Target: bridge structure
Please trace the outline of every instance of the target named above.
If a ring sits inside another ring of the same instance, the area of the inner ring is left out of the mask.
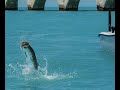
[[[27,5],[28,6],[28,10],[44,10],[46,0],[28,0]]]
[[[97,8],[97,10],[102,11],[107,11],[111,9],[111,10],[115,10],[115,0],[96,0]]]
[[[80,0],[57,0],[59,9],[61,11],[78,11],[78,7],[79,7]],[[100,10],[105,11],[111,9],[111,10],[115,10],[115,0],[96,0],[97,10]],[[29,10],[44,10],[45,6],[46,0],[27,0],[28,11]],[[5,0],[5,9],[8,10],[18,10],[18,0]]]
[[[18,0],[5,0],[5,9],[8,10],[17,10],[18,8]]]
[[[57,0],[57,1],[59,5],[59,10],[73,11],[77,11],[78,9],[79,4],[80,0]]]

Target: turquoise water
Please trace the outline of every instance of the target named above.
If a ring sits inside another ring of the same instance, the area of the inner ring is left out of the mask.
[[[5,51],[6,51],[5,56],[5,85],[6,90],[115,90],[115,56],[113,52],[104,50],[100,45],[100,41],[98,35],[100,32],[108,30],[108,12],[90,11],[81,11],[75,12],[67,11],[69,12],[59,11],[5,11],[5,42],[6,40]],[[24,54],[20,49],[20,41],[28,41],[33,48],[36,54],[38,61],[41,66],[41,68],[45,70],[46,74],[42,75],[41,73],[30,68],[26,62],[26,58]],[[112,11],[112,24],[114,27],[115,21],[115,12]]]

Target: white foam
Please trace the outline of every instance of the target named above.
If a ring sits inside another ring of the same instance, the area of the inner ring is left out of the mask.
[[[27,80],[55,80],[68,79],[73,78],[77,76],[77,73],[74,72],[66,74],[60,74],[56,72],[57,73],[51,73],[51,75],[48,71],[48,63],[46,58],[43,59],[47,62],[46,63],[45,67],[41,68],[40,66],[37,71],[36,69],[35,71],[34,67],[33,69],[31,65],[25,64],[18,64],[20,63],[14,64],[10,64],[6,65],[6,69],[8,77],[13,77],[22,79]]]

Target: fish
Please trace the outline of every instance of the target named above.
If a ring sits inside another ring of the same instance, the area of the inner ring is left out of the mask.
[[[34,51],[33,49],[28,42],[24,41],[23,43],[22,41],[20,46],[22,50],[25,54],[26,58],[29,58],[31,63],[32,63],[34,69],[37,70],[39,65]]]

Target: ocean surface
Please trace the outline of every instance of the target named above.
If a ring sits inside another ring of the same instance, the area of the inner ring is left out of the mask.
[[[5,89],[8,90],[115,90],[115,53],[108,49],[104,49],[100,44],[100,40],[98,36],[98,33],[108,31],[108,11],[96,11],[96,9],[82,8],[81,10],[77,11],[58,11],[56,10],[52,11],[46,10],[48,11],[5,11],[5,68]],[[26,41],[30,43],[30,44],[34,50],[41,68],[38,68],[45,71],[44,76],[39,70],[37,71],[30,67],[29,68],[29,63],[26,62],[26,58],[24,52],[20,49],[20,45],[22,41]],[[112,25],[115,26],[115,13],[116,12],[112,11]]]

